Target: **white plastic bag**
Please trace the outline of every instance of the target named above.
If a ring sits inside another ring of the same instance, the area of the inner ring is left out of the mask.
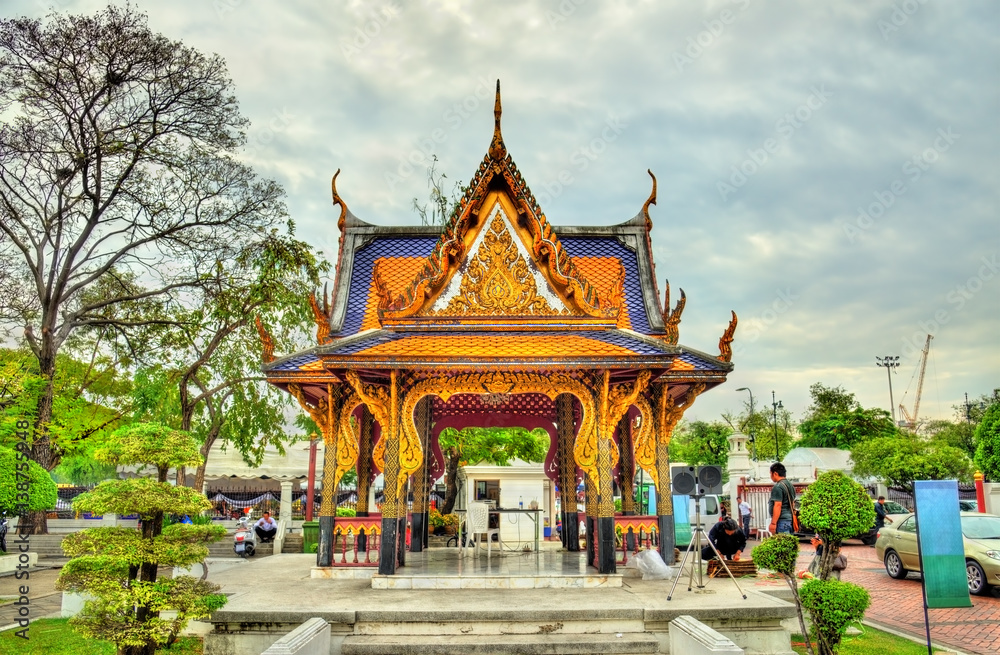
[[[643,575],[643,580],[663,580],[672,579],[676,574],[675,570],[669,566],[665,564],[658,551],[654,549],[648,549],[637,553],[634,558],[640,571]]]

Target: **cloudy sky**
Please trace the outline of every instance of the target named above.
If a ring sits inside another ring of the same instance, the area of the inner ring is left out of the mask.
[[[865,406],[889,408],[886,371],[875,366],[876,355],[901,355],[893,391],[912,408],[919,354],[928,333],[934,334],[920,416],[950,418],[952,405],[1000,386],[1000,191],[1000,5],[994,1],[951,3],[934,0],[809,2],[696,2],[564,0],[491,3],[451,0],[348,2],[237,0],[137,0],[155,30],[226,59],[244,112],[252,121],[247,155],[260,173],[283,183],[299,236],[336,257],[336,214],[330,205],[329,178],[340,167],[339,190],[354,213],[371,224],[417,224],[411,199],[427,197],[426,169],[433,154],[450,180],[467,182],[485,153],[492,133],[492,86],[502,79],[505,142],[553,225],[620,223],[637,213],[649,192],[648,167],[660,181],[652,235],[658,276],[688,293],[680,342],[714,354],[732,308],[740,317],[730,382],[699,399],[687,417],[710,420],[741,405],[747,387],[769,407],[772,392],[800,419],[813,381],[847,387]],[[4,0],[3,14],[42,16],[51,7],[76,13],[95,11],[105,3],[92,1]]]

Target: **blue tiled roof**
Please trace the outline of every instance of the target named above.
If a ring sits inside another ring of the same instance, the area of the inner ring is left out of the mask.
[[[318,357],[314,354],[310,353],[305,354],[292,356],[292,357],[270,370],[279,371],[291,371],[298,370],[300,366],[313,362],[318,361]]]
[[[694,366],[696,370],[722,370],[725,368],[717,362],[705,359],[693,353],[685,352],[678,356],[678,359]]]
[[[392,237],[390,238],[379,238],[357,251],[355,255],[347,306],[341,334],[353,334],[360,330],[364,316],[373,274],[374,263],[377,259],[385,257],[428,257],[438,240],[438,237]]]
[[[572,257],[617,257],[626,271],[624,290],[632,329],[639,333],[652,334],[643,299],[636,253],[622,244],[616,237],[569,237],[559,239],[567,253]]]

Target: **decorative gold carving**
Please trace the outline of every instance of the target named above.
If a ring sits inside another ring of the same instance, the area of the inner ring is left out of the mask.
[[[396,477],[395,498],[399,498],[408,478],[418,469],[423,458],[420,440],[413,422],[413,408],[400,403],[399,395],[400,391],[397,370],[392,370],[391,375],[391,382],[388,388],[379,385],[364,383],[355,371],[346,371],[345,377],[360,399],[367,406],[381,426],[382,436],[373,453],[373,462],[385,473],[387,489],[392,475]],[[406,419],[402,422],[404,429],[400,431],[401,405]],[[382,514],[386,516],[385,506]],[[396,462],[391,461],[395,456]]]
[[[650,440],[653,447],[645,446],[642,456],[642,466],[653,477],[658,496],[657,513],[661,515],[672,515],[673,511],[670,498],[669,461],[668,450],[673,431],[685,412],[693,403],[697,396],[705,390],[707,384],[701,383],[691,385],[679,402],[674,399],[667,382],[656,382],[650,386],[649,393],[656,405],[654,417],[656,436]],[[651,408],[648,402],[637,401],[640,411]],[[653,450],[653,466],[649,466],[649,451]]]
[[[321,297],[322,303],[318,302],[315,291],[309,294],[309,300],[313,313],[317,329],[316,335],[317,343],[321,345],[329,342],[330,324],[332,309],[332,305],[326,284],[324,287]]]
[[[720,339],[719,344],[720,353],[719,358],[721,361],[730,362],[732,359],[732,353],[731,344],[734,338],[734,334],[737,326],[737,314],[732,310],[732,318],[728,326],[723,335]]]
[[[602,299],[597,291],[583,276],[563,247],[505,147],[500,130],[501,103],[498,90],[495,105],[495,122],[493,139],[489,149],[458,205],[442,235],[421,271],[400,295],[394,298],[388,308],[380,313],[383,320],[400,320],[415,316],[452,277],[464,258],[468,232],[482,228],[477,219],[492,189],[496,187],[495,178],[500,178],[500,192],[512,202],[518,222],[527,231],[522,241],[529,243],[534,262],[555,291],[573,311],[594,319],[616,319],[622,308]]]
[[[681,321],[681,315],[686,304],[686,296],[682,288],[680,291],[680,298],[675,308],[671,310],[670,305],[670,289],[669,280],[666,280],[666,285],[664,305],[662,315],[666,333],[664,341],[672,345],[677,345],[679,338],[679,325]]]
[[[475,256],[471,258],[461,283],[459,295],[451,300],[447,308],[433,314],[450,316],[461,315],[556,315],[569,313],[562,307],[562,311],[554,310],[544,297],[538,294],[535,281],[524,258],[519,252],[503,218],[498,212],[494,217]]]
[[[657,190],[657,182],[655,176],[648,168],[647,172],[652,179],[652,189],[650,195],[644,204],[642,210],[646,222],[647,232],[651,231],[652,227],[652,221],[649,212],[649,207],[656,204]]]
[[[324,458],[333,462],[335,467],[331,472],[332,476],[331,491],[339,482],[345,473],[356,465],[359,451],[357,430],[350,423],[350,414],[361,402],[355,393],[346,393],[343,385],[327,384],[327,398],[319,398],[314,405],[310,402],[299,384],[292,383],[287,386],[289,392],[309,415],[321,430],[328,455]]]
[[[274,353],[274,343],[272,337],[264,326],[259,316],[255,316],[255,322],[256,328],[258,332],[262,346],[262,356],[261,354],[262,363],[267,364],[275,360]]]
[[[333,449],[328,447],[324,452],[324,456],[322,480],[322,498],[319,515],[328,517],[336,515],[336,488],[339,478],[336,474],[337,464],[336,462],[337,456]]]
[[[640,422],[638,431],[634,436],[634,449],[636,465],[641,467],[650,477],[653,481],[654,485],[658,485],[656,467],[656,441],[653,437],[654,413],[646,394],[639,394],[633,403],[640,411]]]
[[[339,168],[332,178],[331,183],[332,201],[334,206],[340,206],[340,215],[338,219],[338,228],[342,233],[346,226],[346,218],[348,211],[347,205],[338,194],[336,184],[337,178],[341,172]]]
[[[416,405],[424,396],[436,395],[446,402],[455,394],[508,393],[541,393],[553,400],[562,393],[570,393],[578,398],[582,407],[581,424],[573,451],[577,464],[596,481],[597,447],[594,396],[589,386],[576,378],[560,373],[542,375],[537,373],[492,371],[483,373],[471,373],[450,377],[434,377],[419,381],[408,390],[402,404],[402,431],[406,436],[406,443],[420,443],[413,418]]]

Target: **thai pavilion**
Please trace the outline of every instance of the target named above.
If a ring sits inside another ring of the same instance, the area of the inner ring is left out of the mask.
[[[420,551],[426,543],[429,486],[443,474],[443,457],[437,441],[441,426],[544,426],[552,438],[545,470],[560,492],[564,549],[579,550],[577,488],[584,481],[588,560],[603,574],[616,571],[616,521],[656,533],[664,560],[673,562],[674,536],[667,450],[673,429],[698,395],[723,382],[730,371],[735,314],[719,341],[719,355],[710,355],[678,344],[678,329],[686,297],[671,308],[668,285],[664,306],[660,307],[649,234],[652,227],[649,209],[656,200],[656,184],[635,218],[611,227],[553,227],[545,216],[506,149],[500,130],[501,108],[498,81],[493,136],[487,153],[445,226],[384,227],[364,223],[350,212],[332,182],[333,203],[339,210],[340,245],[332,293],[311,298],[317,326],[317,346],[275,359],[270,338],[260,323],[267,381],[291,393],[321,428],[326,446],[322,488],[333,491],[344,473],[356,467],[359,487],[358,519],[335,519],[334,493],[322,493],[318,567],[335,565],[334,536],[344,534],[343,523],[372,543],[380,574],[392,574],[405,563],[407,521],[411,526],[410,551]],[[636,517],[631,492],[622,493],[622,516],[615,516],[614,485],[630,491],[639,466],[657,486],[656,516]],[[385,476],[384,499],[379,517],[367,505],[368,487],[380,471]]]

